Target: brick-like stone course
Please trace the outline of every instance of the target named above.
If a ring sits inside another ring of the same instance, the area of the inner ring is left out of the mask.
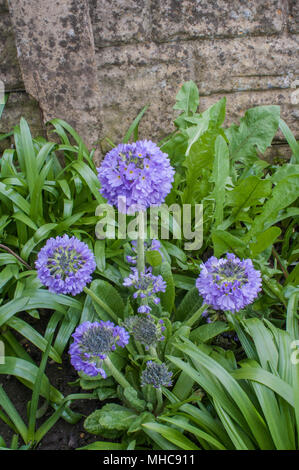
[[[282,116],[299,139],[299,105],[291,99],[299,76],[298,44],[299,40],[299,0],[92,0],[88,0],[96,53],[97,76],[101,98],[102,111],[101,120],[102,124],[101,139],[107,136],[114,140],[119,141],[136,115],[146,103],[151,105],[140,126],[140,136],[157,140],[173,129],[172,121],[174,116],[173,107],[175,95],[184,81],[192,79],[197,83],[201,96],[200,111],[223,96],[227,96],[227,124],[238,121],[248,107],[264,104],[280,104]],[[0,51],[2,59],[0,67],[0,78],[6,81],[8,88],[18,89],[23,87],[13,44],[13,34],[4,0],[0,0],[0,39],[7,32],[5,43],[1,40]],[[275,145],[268,154],[279,153],[279,146]],[[3,120],[0,126],[6,130],[10,120]],[[277,134],[277,142],[283,145],[282,135]],[[282,145],[282,154],[287,153]]]

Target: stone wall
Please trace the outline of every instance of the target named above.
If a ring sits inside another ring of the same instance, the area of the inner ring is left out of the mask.
[[[102,150],[105,151],[105,135],[116,142],[120,139],[134,118],[145,104],[151,104],[140,126],[141,137],[159,139],[173,129],[172,121],[174,114],[172,108],[177,91],[184,81],[193,79],[199,87],[201,99],[200,105],[201,111],[223,96],[227,96],[227,123],[238,120],[247,108],[262,104],[280,104],[283,118],[299,139],[299,104],[292,103],[291,97],[294,90],[294,82],[299,79],[298,45],[299,41],[299,0],[88,0],[94,40],[97,74],[101,98],[101,129],[99,134]],[[43,131],[37,102],[31,99],[25,92],[19,68],[10,19],[4,0],[0,0],[0,60],[0,78],[5,81],[7,89],[12,92],[0,123],[2,132],[8,130],[21,114],[25,115],[36,132]],[[277,135],[277,144],[272,152],[285,155],[285,148],[282,135]]]

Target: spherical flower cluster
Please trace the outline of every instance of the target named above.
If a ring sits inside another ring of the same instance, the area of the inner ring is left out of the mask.
[[[95,259],[93,254],[86,244],[74,237],[69,238],[66,234],[64,236],[49,239],[44,247],[40,251],[35,264],[38,276],[42,284],[49,288],[50,291],[55,293],[76,295],[80,293],[86,285],[92,280],[91,275],[96,267]]]
[[[150,385],[157,389],[161,389],[162,386],[169,387],[172,385],[171,376],[172,378],[172,372],[170,372],[165,364],[163,363],[160,364],[152,361],[148,361],[146,365],[146,369],[142,372],[141,379],[141,386]]]
[[[201,272],[196,282],[197,287],[201,296],[203,297],[204,301],[214,309],[219,310],[237,312],[254,301],[261,289],[261,275],[259,271],[254,269],[251,259],[240,260],[233,254],[228,253],[225,258],[219,259],[212,257],[205,263],[201,265]]]
[[[136,290],[133,295],[134,298],[147,299],[152,300],[156,304],[160,303],[160,298],[155,295],[159,292],[165,292],[166,288],[166,283],[161,275],[156,276],[152,274],[152,269],[149,267],[143,272],[139,274],[137,268],[131,268],[132,273],[128,277],[124,279],[123,285],[127,287],[132,287]],[[144,302],[138,309],[138,313],[148,313],[151,311],[151,307],[150,307]]]
[[[150,141],[145,140],[129,144],[121,144],[109,151],[98,169],[98,177],[101,184],[101,193],[107,199],[109,204],[117,206],[119,197],[126,198],[126,210],[131,206],[141,207],[143,211],[150,206],[160,206],[164,201],[170,191],[174,177],[174,170],[171,166],[169,160],[168,155],[162,152],[156,144]]]
[[[126,329],[131,333],[135,340],[139,342],[144,345],[147,351],[150,347],[155,347],[159,341],[163,341],[165,338],[163,334],[165,330],[164,322],[162,319],[156,324],[154,319],[149,315],[147,316],[140,316],[142,317],[134,316],[128,317],[124,322]]]
[[[74,341],[70,347],[69,352],[71,359],[71,363],[77,371],[81,371],[90,376],[96,376],[99,374],[104,378],[106,378],[106,373],[102,366],[104,360],[110,352],[115,350],[117,345],[123,348],[129,343],[129,333],[122,327],[116,326],[110,321],[105,322],[103,321],[91,323],[92,322],[87,321],[78,326],[73,335]]]
[[[153,239],[150,243],[146,241],[144,243],[145,252],[150,251],[158,251],[161,255],[163,261],[163,255],[161,251],[161,244],[159,240]],[[132,249],[135,255],[134,256],[128,255],[126,257],[127,262],[131,264],[136,265],[137,263],[137,242],[138,241],[135,240],[131,241]]]

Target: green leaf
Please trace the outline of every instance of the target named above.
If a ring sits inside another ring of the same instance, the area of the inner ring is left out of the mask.
[[[134,139],[135,141],[138,140],[138,130],[139,124],[143,116],[147,110],[149,106],[150,105],[146,105],[140,112],[134,120],[132,124],[130,126],[123,140],[123,143],[128,143],[131,136],[134,132]]]
[[[138,398],[138,394],[136,390],[132,387],[126,387],[123,392],[124,397],[128,404],[130,406],[139,412],[144,410],[146,406],[146,402],[145,401]]]
[[[266,228],[270,227],[275,220],[278,214],[278,212],[292,204],[298,197],[299,191],[299,175],[291,175],[284,179],[279,182],[272,192],[272,196],[267,201],[264,205],[262,213],[255,218],[251,228],[246,236],[244,240],[248,241],[254,236],[258,233],[263,231]]]
[[[184,112],[188,115],[190,113],[195,113],[198,107],[199,103],[199,94],[198,89],[195,83],[191,80],[184,83],[178,93],[176,97],[176,103],[173,108],[180,110]]]
[[[28,432],[26,426],[21,417],[5,392],[1,384],[0,386],[0,405],[13,423],[18,431],[22,437],[25,443],[27,443],[27,436]]]
[[[161,304],[164,310],[170,313],[172,312],[174,304],[175,298],[175,293],[174,282],[172,274],[171,267],[168,262],[163,262],[160,269],[160,273],[166,283],[166,289],[165,293],[161,293],[160,296],[161,300]]]
[[[109,320],[117,318],[123,318],[123,314],[125,309],[124,303],[120,295],[116,289],[108,282],[100,279],[95,279],[90,286],[90,290],[95,293],[102,303],[101,305],[93,299],[93,304],[96,311],[99,316],[105,320]]]
[[[281,233],[281,229],[278,227],[270,227],[265,231],[261,233],[256,237],[256,241],[255,242],[250,244],[251,254],[252,252],[252,257],[254,258],[265,250],[270,246],[272,246],[275,241],[279,236]]]
[[[268,432],[267,428],[263,419],[254,406],[247,395],[237,382],[220,364],[203,352],[189,341],[186,340],[183,345],[176,345],[177,348],[189,356],[193,360],[197,362],[217,379],[238,406],[252,432],[259,444],[261,449],[269,449],[273,448],[273,444]],[[201,385],[202,381],[199,374],[195,370],[179,359],[171,357],[168,357],[172,362],[179,366],[180,365],[183,370]],[[219,401],[218,393],[213,397]]]
[[[126,445],[117,443],[111,442],[105,442],[97,441],[82,447],[81,447],[76,450],[125,450],[125,446]]]
[[[268,370],[270,364],[273,371],[277,370],[278,363],[279,357],[277,349],[274,340],[273,336],[269,330],[260,319],[256,318],[250,318],[242,321],[243,326],[244,325],[246,330],[250,335],[254,341],[260,362],[262,366],[265,370]]]
[[[84,426],[87,431],[93,434],[98,434],[100,435],[105,434],[105,431],[126,431],[138,416],[132,412],[132,411],[118,404],[111,403],[105,405],[100,409],[95,411],[85,419]]]
[[[8,185],[4,185],[1,181],[0,184],[0,196],[2,195],[1,194],[7,198],[26,214],[29,215],[30,213],[30,204],[19,194],[11,188],[8,187]]]
[[[146,262],[152,266],[154,267],[159,266],[162,262],[163,261],[162,256],[160,252],[156,250],[149,250],[147,251],[146,252]]]
[[[54,332],[53,332],[48,341],[44,350],[44,353],[37,373],[36,380],[34,384],[32,398],[30,405],[29,411],[28,428],[28,441],[34,441],[36,422],[38,407],[39,398],[40,394],[42,381],[47,363],[48,358],[51,348],[51,343],[53,338]]]
[[[233,377],[238,380],[249,380],[257,382],[264,385],[279,395],[293,407],[294,405],[293,391],[291,386],[279,377],[261,368],[260,366],[256,367],[250,367],[251,361],[247,364],[242,362],[242,368],[232,372]]]
[[[258,200],[269,196],[271,193],[272,184],[270,180],[264,180],[252,175],[241,181],[241,183],[228,193],[228,205],[234,206],[234,216],[236,219],[236,214],[242,210],[252,206],[258,202]]]
[[[191,340],[195,342],[199,341],[205,343],[209,341],[218,335],[224,332],[229,330],[227,323],[220,321],[215,321],[217,322],[209,323],[200,326],[191,332],[190,337]]]
[[[95,198],[98,202],[100,204],[106,201],[104,199],[101,195],[99,191],[100,187],[100,184],[98,179],[95,173],[90,169],[88,165],[81,161],[76,161],[72,163],[72,167],[76,170],[82,179],[82,180],[90,189],[90,190]]]
[[[197,437],[200,441],[202,439],[204,440],[210,444],[216,449],[221,450],[226,450],[225,448],[219,441],[209,434],[192,425],[191,425],[180,419],[176,419],[162,416],[160,419],[171,424],[181,428]]]
[[[195,280],[193,283],[193,287],[188,291],[179,305],[175,313],[175,319],[180,321],[184,321],[186,319],[190,317],[201,307],[202,303],[202,299],[199,295],[198,289],[194,286]]]
[[[218,258],[224,253],[228,252],[235,253],[240,256],[244,255],[246,247],[246,244],[239,238],[235,236],[228,232],[221,230],[214,230],[212,233],[212,238],[214,249],[214,255]]]
[[[38,367],[31,363],[22,359],[7,356],[5,359],[5,364],[0,365],[0,374],[7,375],[12,375],[25,380],[27,385],[32,389],[34,384],[35,384],[38,371]],[[60,404],[63,399],[63,395],[59,391],[49,384],[49,380],[44,374],[43,377],[40,392],[43,397],[47,398],[50,392],[50,399],[52,402]]]
[[[257,150],[263,154],[271,143],[277,131],[279,122],[280,112],[279,106],[259,106],[247,110],[244,117],[240,121],[240,126],[233,125],[225,132],[230,144],[229,148],[232,161],[240,161],[246,164],[253,162],[257,157]]]
[[[186,450],[200,450],[200,448],[189,439],[186,437],[179,431],[170,427],[156,423],[144,423],[143,427],[156,432],[160,434],[165,438],[171,442],[176,445],[181,449]]]
[[[56,223],[49,223],[39,227],[39,228],[35,233],[33,237],[29,239],[23,247],[21,251],[21,257],[25,260],[27,261],[35,246],[39,243],[47,238],[52,231],[57,225]]]
[[[46,349],[48,342],[33,328],[22,319],[16,317],[12,317],[5,323],[9,326],[29,340],[33,344],[39,349],[44,352]],[[51,359],[60,364],[62,361],[60,356],[53,347],[51,347],[49,355]]]
[[[281,119],[279,121],[279,125],[280,129],[284,135],[292,151],[294,157],[294,161],[298,163],[299,163],[299,144],[296,140],[294,136],[285,122]]]
[[[105,271],[106,266],[106,262],[105,251],[106,241],[104,240],[96,240],[95,245],[94,251],[96,260],[96,263],[98,268],[101,272]]]
[[[34,191],[35,184],[38,178],[37,161],[35,152],[29,127],[25,119],[21,117],[20,124],[20,133],[22,150],[23,158],[25,163],[26,173],[26,178],[28,183],[30,198],[32,202],[35,196]]]
[[[215,225],[217,226],[221,224],[223,220],[223,211],[225,203],[225,187],[227,180],[229,176],[229,154],[227,145],[225,139],[220,135],[216,138],[215,145],[215,154],[212,177],[212,180],[215,184],[213,195],[215,198],[216,207],[215,208]]]

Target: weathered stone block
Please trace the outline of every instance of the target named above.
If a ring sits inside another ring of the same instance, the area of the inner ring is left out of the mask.
[[[259,38],[237,38],[229,40],[207,40],[174,42],[159,44],[155,43],[103,48],[97,55],[98,77],[102,92],[103,116],[103,136],[108,135],[112,140],[120,141],[130,124],[144,105],[149,103],[150,107],[140,125],[141,137],[160,139],[173,129],[172,121],[174,117],[173,105],[180,86],[184,81],[192,79],[198,84],[201,100],[201,111],[224,95],[228,97],[227,109],[229,122],[236,120],[250,107],[262,104],[281,104],[283,117],[295,133],[299,136],[298,106],[291,103],[291,85],[297,74],[298,63],[291,59],[298,43],[296,37],[291,38],[261,37]]]
[[[270,37],[252,37],[216,40],[192,41],[192,45],[194,53],[194,65],[196,81],[201,95],[216,93],[220,91],[228,93],[251,90],[260,91],[264,90],[289,88],[298,75],[299,67],[298,61],[292,59],[296,54],[299,44],[298,36],[284,37],[268,36]]]
[[[289,0],[289,11],[288,26],[289,30],[293,33],[299,33],[299,4],[298,0]]]
[[[54,118],[62,118],[72,125],[90,147],[94,144],[98,138],[100,126],[100,106],[101,102],[96,74],[94,44],[87,0],[54,0],[50,2],[46,0],[15,0],[9,3],[10,12],[15,33],[18,50],[18,56],[24,80],[26,91],[39,102],[42,112],[42,116],[45,122]]]
[[[8,9],[7,0],[0,0],[0,12],[7,11],[8,11]]]
[[[0,4],[0,79],[4,82],[6,91],[18,89],[24,89],[20,69],[17,58],[17,53],[11,21],[8,12],[4,13],[1,13],[1,2]]]
[[[150,21],[149,0],[110,0],[108,3],[107,0],[89,0],[91,16],[93,27],[94,38],[96,47],[100,47],[108,45],[144,41],[150,37]]]
[[[0,133],[7,133],[14,129],[12,128],[18,124],[22,116],[26,119],[30,127],[31,132],[33,136],[41,135],[45,135],[43,128],[41,119],[41,115],[38,103],[27,94],[23,92],[16,92],[14,93],[10,93],[9,98],[4,109],[0,122]]]
[[[272,34],[280,32],[283,27],[283,0],[270,0],[266,1],[256,0],[249,1],[245,0],[152,0],[153,28],[153,39],[159,41],[166,41],[178,38],[228,37],[253,34]]]
[[[150,107],[140,124],[141,137],[156,138],[168,132],[172,128],[173,108],[175,94],[178,90],[178,84],[194,77],[193,62],[193,51],[182,44],[176,43],[157,45],[152,43],[146,45],[106,48],[102,49],[97,55],[98,71],[98,78],[101,85],[103,110],[102,119],[103,128],[102,135],[107,135],[115,141],[120,141],[131,123],[143,106],[150,103]]]

